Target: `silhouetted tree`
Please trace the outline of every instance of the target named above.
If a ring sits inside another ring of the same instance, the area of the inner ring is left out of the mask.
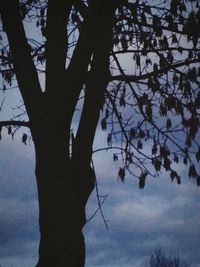
[[[36,176],[38,189],[40,217],[39,221],[41,237],[39,251],[39,259],[37,267],[65,266],[84,267],[85,253],[82,229],[85,223],[85,205],[94,187],[95,177],[91,164],[95,132],[100,117],[102,129],[107,131],[108,148],[113,150],[113,161],[121,160],[118,174],[123,183],[127,171],[139,179],[139,188],[144,188],[146,177],[154,176],[162,169],[168,171],[172,179],[181,182],[180,175],[172,163],[185,163],[188,167],[188,174],[200,184],[200,177],[195,166],[196,162],[200,160],[200,150],[198,138],[200,98],[199,84],[200,78],[200,49],[199,40],[200,18],[199,1],[189,0],[152,1],[134,0],[59,0],[1,0],[1,18],[2,22],[1,39],[0,71],[2,76],[2,88],[3,92],[16,85],[15,77],[23,99],[28,120],[21,114],[15,119],[0,122],[1,127],[7,127],[9,135],[14,133],[18,126],[29,126],[35,147],[36,159]],[[81,97],[83,105],[77,131],[72,133],[71,126],[77,103]],[[22,142],[26,144],[28,136],[23,133]]]
[[[172,257],[167,257],[162,250],[163,249],[158,249],[151,255],[150,262],[150,267],[189,267],[190,265],[189,263],[183,260],[179,257],[176,256]]]

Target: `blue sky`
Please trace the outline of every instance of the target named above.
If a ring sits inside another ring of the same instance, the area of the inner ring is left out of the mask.
[[[112,155],[106,152],[97,154],[94,158],[98,180],[100,194],[108,196],[103,206],[104,217],[108,220],[109,230],[106,229],[100,214],[87,224],[84,230],[87,247],[86,267],[137,267],[148,266],[150,255],[157,247],[162,247],[166,254],[179,255],[192,263],[192,267],[200,267],[199,239],[200,231],[199,225],[200,217],[200,199],[199,190],[194,180],[188,179],[184,166],[180,166],[182,185],[172,184],[169,177],[164,173],[158,178],[148,180],[146,186],[143,190],[138,189],[138,183],[133,177],[127,177],[126,182],[123,184],[117,180],[117,166],[112,161]],[[0,143],[0,260],[0,264],[4,267],[20,267],[35,266],[37,259],[37,249],[39,236],[38,229],[38,211],[36,185],[34,175],[34,153],[33,144],[25,146],[21,142],[21,133],[15,136],[14,142],[3,130],[3,138]],[[89,201],[87,211],[89,217],[96,209],[97,201],[94,193]],[[98,147],[103,143],[104,133],[98,131],[95,146]]]

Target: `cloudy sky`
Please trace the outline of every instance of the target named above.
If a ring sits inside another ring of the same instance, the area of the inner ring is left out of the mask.
[[[86,267],[141,267],[148,266],[150,255],[157,248],[162,247],[166,254],[178,255],[192,263],[192,267],[200,267],[200,254],[199,250],[200,244],[200,192],[194,181],[189,179],[186,174],[186,170],[181,165],[182,186],[173,185],[166,173],[155,179],[149,179],[144,190],[138,189],[138,182],[129,176],[124,184],[117,180],[117,166],[112,161],[110,153],[99,153],[94,158],[98,180],[100,195],[108,195],[103,207],[104,216],[108,222],[109,230],[106,229],[101,217],[98,213],[95,218],[89,222],[84,229],[87,247],[87,254]],[[4,130],[0,145],[0,263],[2,267],[33,267],[37,260],[37,249],[39,236],[38,229],[38,214],[36,185],[34,175],[34,156],[33,145],[24,146],[21,142],[21,134],[17,134],[13,142]],[[88,205],[88,218],[97,209],[97,201],[94,193]],[[96,147],[101,145],[104,135],[99,131],[96,140]]]
[[[154,250],[161,247],[166,254],[179,256],[191,263],[191,267],[200,267],[200,188],[196,187],[196,182],[187,177],[187,170],[181,164],[179,172],[182,182],[180,186],[172,183],[168,175],[164,173],[158,178],[147,180],[146,187],[142,190],[138,189],[138,181],[131,177],[127,177],[124,185],[117,180],[118,166],[112,162],[112,155],[105,152],[95,154],[94,159],[100,194],[108,196],[102,208],[105,217],[108,222],[109,230],[107,230],[99,213],[86,226],[84,230],[87,248],[86,267],[148,267],[149,259]],[[39,240],[38,221],[38,209],[36,185],[34,174],[34,153],[33,144],[25,146],[21,142],[21,134],[26,130],[22,129],[20,133],[16,134],[14,142],[6,131],[2,131],[2,139],[0,143],[0,267],[34,267],[37,261],[37,253]],[[97,201],[95,191],[89,200],[87,212],[89,218],[97,208]],[[99,130],[95,144],[96,148],[100,148],[106,137]],[[5,106],[10,106],[17,97],[9,90],[9,97],[5,99]],[[12,116],[6,109],[4,115]],[[3,96],[0,91],[0,102]],[[32,28],[27,29],[32,33]]]

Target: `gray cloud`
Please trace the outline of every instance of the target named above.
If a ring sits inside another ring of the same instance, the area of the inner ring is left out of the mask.
[[[20,267],[35,266],[37,256],[39,232],[38,229],[38,208],[36,186],[34,174],[34,158],[33,147],[28,145],[26,146],[21,144],[21,135],[16,135],[16,140],[12,141],[10,136],[3,132],[3,139],[0,143],[0,224],[0,264],[4,267]]]
[[[103,208],[105,218],[109,220],[109,230],[106,230],[99,212],[93,220],[86,225],[85,230],[87,249],[87,267],[139,267],[148,266],[149,257],[156,247],[161,247],[168,253],[176,253],[193,263],[192,267],[199,267],[200,257],[198,249],[200,244],[199,237],[200,202],[199,190],[194,181],[187,178],[186,171],[182,165],[180,169],[183,182],[181,186],[171,183],[169,176],[165,173],[159,178],[147,180],[147,184],[143,191],[138,189],[138,181],[128,176],[124,185],[117,180],[117,165],[112,162],[112,155],[108,153],[97,153],[94,159],[96,166],[100,195],[109,194]],[[32,147],[21,145],[20,137],[15,142],[5,138],[0,144],[1,175],[0,180],[0,264],[4,267],[21,267],[34,266],[37,260],[38,238],[39,238],[37,222],[38,218],[37,195],[34,174],[34,155]],[[88,205],[88,217],[97,209],[97,200],[94,192]],[[105,134],[98,133],[96,147],[101,146]]]
[[[106,203],[103,208],[105,216],[109,221],[110,231],[105,230],[100,216],[93,221],[93,225],[86,226],[86,231],[88,250],[88,267],[93,266],[100,266],[105,267],[116,266],[139,266],[148,266],[149,257],[155,248],[162,247],[166,253],[179,255],[192,263],[192,266],[198,266],[200,259],[198,248],[200,244],[199,237],[200,231],[198,226],[200,217],[199,190],[193,180],[189,180],[186,174],[186,170],[182,165],[181,174],[183,181],[183,185],[179,186],[171,182],[169,176],[164,172],[159,179],[149,179],[146,186],[143,191],[138,189],[138,182],[131,177],[127,177],[127,181],[123,184],[117,182],[113,175],[114,168],[110,166],[111,174],[109,178],[109,165],[111,165],[105,155],[99,158],[99,169],[97,166],[97,174],[99,171],[99,185],[101,194],[108,194],[109,196]],[[89,206],[89,211],[93,208],[94,198]]]

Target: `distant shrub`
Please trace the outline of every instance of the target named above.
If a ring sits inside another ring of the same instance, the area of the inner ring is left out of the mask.
[[[187,267],[192,266],[189,263],[183,260],[176,256],[170,257],[165,255],[162,249],[156,249],[154,253],[151,255],[150,262],[150,267]]]

